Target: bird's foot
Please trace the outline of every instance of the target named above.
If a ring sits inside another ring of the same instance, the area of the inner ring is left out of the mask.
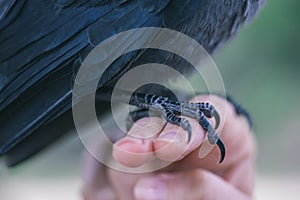
[[[177,102],[171,101],[166,97],[159,96],[146,94],[145,95],[139,94],[135,94],[131,100],[130,104],[140,107],[141,109],[130,113],[130,117],[133,123],[139,119],[150,116],[150,109],[151,111],[151,116],[159,116],[163,118],[168,122],[179,126],[188,132],[188,137],[187,142],[189,142],[191,138],[192,133],[191,126],[188,120],[180,116],[184,116],[196,119],[202,127],[206,132],[209,141],[211,145],[217,144],[220,150],[221,156],[219,163],[223,162],[225,155],[225,148],[223,143],[216,131],[220,123],[220,117],[217,111],[211,104],[202,102],[198,103],[182,102]],[[206,118],[214,118],[216,123],[214,128]]]

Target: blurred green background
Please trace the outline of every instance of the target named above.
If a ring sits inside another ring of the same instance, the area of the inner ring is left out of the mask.
[[[259,171],[268,173],[273,172],[300,172],[300,160],[298,155],[300,143],[300,137],[299,130],[300,118],[299,114],[300,110],[300,44],[300,23],[298,20],[300,16],[299,12],[300,2],[296,0],[289,0],[285,1],[277,0],[270,0],[255,21],[247,28],[243,29],[234,40],[225,47],[220,54],[216,56],[216,62],[223,76],[227,93],[232,95],[235,98],[251,112],[254,120],[254,129],[259,145],[259,158],[258,163]]]
[[[215,55],[214,59],[222,74],[227,93],[234,97],[237,101],[249,110],[254,120],[254,130],[258,144],[257,177],[255,199],[265,199],[269,198],[276,199],[298,199],[300,186],[300,160],[299,156],[300,138],[299,126],[300,122],[300,108],[299,104],[300,94],[300,28],[299,15],[300,2],[296,0],[270,0],[254,21],[248,26],[243,28],[231,42],[227,44]],[[20,166],[9,170],[0,165],[0,199],[32,199],[55,199],[60,199],[56,194],[61,194],[62,199],[79,199],[80,177],[81,160],[79,159],[81,152],[81,146],[78,138],[66,138],[36,157]],[[23,188],[19,194],[13,192],[15,187]]]

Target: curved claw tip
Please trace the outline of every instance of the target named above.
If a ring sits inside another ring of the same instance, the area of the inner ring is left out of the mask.
[[[220,123],[220,117],[219,113],[215,110],[214,109],[213,115],[215,119],[216,124],[215,125],[215,129],[217,129],[219,127]]]
[[[221,156],[219,163],[219,164],[222,163],[225,157],[225,147],[221,139],[218,139],[216,143],[218,146],[220,150]]]
[[[191,134],[192,136],[191,130],[188,130],[188,136],[187,143],[189,143],[191,139]]]
[[[187,124],[186,122],[185,127],[183,127],[187,132],[188,134],[187,143],[189,143],[191,139],[192,133],[192,129],[190,124],[187,120]]]

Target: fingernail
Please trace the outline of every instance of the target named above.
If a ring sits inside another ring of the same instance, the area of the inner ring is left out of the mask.
[[[179,133],[175,132],[166,132],[168,133],[161,134],[157,139],[161,140],[165,140],[169,142],[180,142],[182,139]]]
[[[139,140],[127,139],[123,139],[121,140],[116,142],[114,145],[119,147],[123,146],[122,147],[126,146],[130,146],[134,145],[141,144],[141,141]]]
[[[138,182],[134,189],[134,195],[136,199],[151,200],[166,200],[167,198],[167,187],[166,182],[158,178],[154,177],[147,177],[149,178],[144,178],[138,181]]]

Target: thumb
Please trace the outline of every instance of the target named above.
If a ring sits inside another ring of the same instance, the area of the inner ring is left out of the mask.
[[[250,199],[250,197],[227,182],[220,177],[208,171],[201,169],[193,169],[195,170],[184,171],[186,172],[165,173],[157,175],[153,175],[139,179],[136,184],[134,188],[134,195],[136,200],[166,200],[170,199],[175,200],[183,200],[181,199],[196,200],[203,199],[216,200],[220,199],[243,200]]]

